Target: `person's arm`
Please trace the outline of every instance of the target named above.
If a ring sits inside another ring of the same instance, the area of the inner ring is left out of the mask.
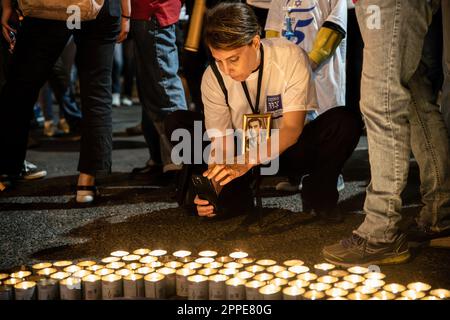
[[[332,2],[333,8],[326,20],[318,32],[314,41],[313,48],[309,54],[309,56],[312,68],[314,70],[330,57],[332,56],[339,45],[346,35],[347,13],[347,5],[346,0],[336,0]]]
[[[117,43],[120,43],[126,40],[128,34],[130,30],[130,26],[131,6],[131,1],[129,0],[121,0],[121,9],[122,13],[121,20],[121,30],[119,35],[117,39]]]
[[[2,28],[2,32],[3,36],[10,45],[10,50],[12,50],[14,46],[14,42],[11,38],[10,36],[10,32],[17,33],[17,30],[16,30],[9,25],[9,21],[12,16],[13,16],[14,12],[14,10],[12,6],[12,1],[10,0],[1,0],[2,10],[1,22]]]

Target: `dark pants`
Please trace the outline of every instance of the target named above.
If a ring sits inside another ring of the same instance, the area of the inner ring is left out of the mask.
[[[29,18],[25,18],[18,35],[15,50],[6,83],[0,96],[0,149],[2,153],[0,160],[0,173],[15,175],[20,172],[26,153],[27,141],[32,110],[40,89],[49,78],[52,69],[70,37],[73,33],[77,47],[76,61],[79,72],[83,118],[81,131],[82,135],[78,171],[94,175],[99,172],[109,172],[111,168],[112,138],[111,93],[111,74],[113,53],[115,41],[120,29],[120,22],[119,17],[113,17],[109,15],[108,0],[95,20],[81,23],[81,30],[68,30],[65,21],[57,21]]]
[[[355,149],[362,131],[362,122],[359,114],[355,113],[344,107],[338,107],[329,110],[311,122],[307,124],[297,142],[283,153],[280,157],[280,174],[300,176],[309,175],[303,179],[302,197],[316,210],[330,210],[336,206],[338,199],[338,192],[336,188],[337,179],[346,161]],[[193,138],[194,121],[204,121],[201,114],[188,111],[177,111],[167,117],[166,124],[167,136],[171,137],[173,131],[179,128],[187,129]],[[224,204],[246,203],[242,199],[249,197],[249,173],[234,180],[222,196]],[[194,165],[196,171],[206,170],[207,164]],[[203,148],[209,143],[204,142]]]

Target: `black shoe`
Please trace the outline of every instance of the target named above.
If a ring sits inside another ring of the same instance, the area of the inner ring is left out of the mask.
[[[322,253],[326,261],[339,266],[350,266],[359,265],[363,266],[372,265],[397,264],[404,263],[410,258],[410,254],[405,234],[398,235],[396,239],[393,243],[379,244],[373,244],[355,234],[333,245],[324,247]]]
[[[413,245],[425,245],[429,244],[432,240],[446,237],[450,237],[450,228],[440,231],[432,231],[431,227],[425,226],[419,226],[416,224],[408,229],[406,235],[407,233],[407,240]]]
[[[163,172],[163,167],[160,165],[151,165],[147,163],[146,166],[142,167],[135,168],[132,170],[132,174],[137,175],[145,175],[149,176],[156,175],[161,175]]]
[[[322,223],[327,224],[334,224],[343,222],[343,216],[340,210],[337,206],[331,209],[327,210],[325,210],[313,209],[312,205],[301,196],[302,202],[302,212],[305,213],[309,214]]]

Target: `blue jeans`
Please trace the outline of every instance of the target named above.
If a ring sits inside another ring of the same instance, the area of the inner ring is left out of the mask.
[[[443,62],[444,80],[444,84],[442,90],[442,97],[441,108],[448,131],[450,138],[450,1],[442,1],[442,11],[443,33]]]
[[[149,21],[137,20],[131,20],[131,30],[135,45],[135,54],[137,74],[137,83],[139,98],[142,105],[142,127],[145,139],[149,148],[150,158],[155,164],[170,164],[171,145],[165,134],[164,121],[167,115],[174,111],[187,109],[184,91],[181,80],[177,74],[179,65],[178,60],[178,53],[176,45],[175,25],[160,27],[156,19],[152,17]]]
[[[420,64],[424,42],[433,13],[440,1],[433,1],[432,5],[426,1],[402,0],[359,0],[356,5],[357,16],[365,46],[361,84],[361,110],[365,118],[368,138],[371,181],[367,188],[364,209],[367,217],[355,233],[373,243],[392,243],[398,233],[402,204],[401,193],[406,185],[411,151],[413,152],[420,169],[422,201],[424,205],[417,220],[419,225],[426,225],[437,231],[450,227],[450,161],[448,137],[444,122],[429,84],[424,77],[424,64]],[[381,29],[374,29],[365,19],[369,5],[376,5],[380,8],[381,20]]]

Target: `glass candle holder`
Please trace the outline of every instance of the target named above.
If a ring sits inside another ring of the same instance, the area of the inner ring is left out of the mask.
[[[265,286],[266,282],[259,281],[255,280],[251,280],[253,281],[248,281],[245,285],[246,300],[263,300],[262,294],[259,291],[259,289]]]
[[[329,284],[323,283],[317,283],[319,282],[310,284],[309,289],[312,290],[317,291],[324,292],[332,288],[333,287]]]
[[[376,292],[373,296],[378,299],[381,300],[394,300],[396,297],[396,295],[390,292],[384,290]]]
[[[138,263],[134,262],[132,263],[128,263],[130,264],[125,265],[125,268],[129,270],[134,271],[142,267],[143,265],[141,263],[137,262]]]
[[[153,256],[146,256],[142,257],[139,261],[139,263],[144,264],[146,265],[151,263],[159,261],[158,260],[158,258]]]
[[[327,275],[328,276],[323,276],[317,279],[317,282],[321,283],[332,284],[333,284],[339,281],[340,280],[336,277],[331,276]]]
[[[176,273],[176,292],[177,296],[182,297],[188,297],[188,285],[187,278],[195,274],[195,270],[184,268],[180,269],[178,269]]]
[[[59,271],[55,268],[44,268],[46,269],[39,270],[37,273],[39,276],[50,277],[50,275],[55,273]]]
[[[425,297],[425,293],[421,291],[418,291],[410,289],[409,290],[403,291],[401,294],[401,296],[406,298],[410,300],[418,300],[424,297]]]
[[[369,300],[369,296],[360,292],[356,292],[349,294],[347,297],[348,300]]]
[[[112,269],[105,268],[101,269],[95,272],[95,275],[99,275],[97,276],[103,277],[114,273],[114,270]]]
[[[197,263],[204,265],[214,262],[214,258],[210,257],[202,257],[195,259],[194,262]]]
[[[139,261],[142,257],[141,255],[133,254],[129,255],[128,255],[121,258],[122,261],[126,263],[139,262]]]
[[[266,271],[270,273],[276,274],[283,271],[287,271],[287,268],[284,266],[277,265],[273,265],[273,266],[268,267],[267,266]]]
[[[211,257],[213,258],[217,256],[219,254],[215,251],[209,250],[205,250],[198,253],[200,254],[197,254],[201,257]]]
[[[124,262],[114,262],[110,263],[106,265],[106,269],[111,269],[115,271],[121,269],[125,267],[126,263]]]
[[[316,274],[320,276],[327,275],[330,271],[335,269],[336,267],[335,265],[328,263],[320,263],[322,264],[318,264],[314,265],[314,269]]]
[[[191,256],[192,252],[187,250],[179,250],[172,253],[172,254],[175,258],[179,259]]]
[[[255,274],[251,272],[247,271],[241,271],[243,272],[239,272],[234,276],[236,277],[244,280],[248,280],[247,281],[255,276]]]
[[[358,266],[354,266],[347,269],[347,270],[349,273],[359,275],[363,275],[369,273],[369,269],[365,267]]]
[[[358,292],[367,295],[371,295],[377,292],[378,291],[377,288],[372,287],[368,286],[359,286],[353,290],[356,292]]]
[[[158,250],[154,250],[149,253],[149,256],[152,256],[160,258],[161,257],[165,256],[167,253],[167,251],[162,249],[156,249]]]
[[[36,282],[32,281],[25,281],[14,285],[15,296],[15,300],[34,300],[36,297]]]
[[[205,265],[205,268],[214,269],[219,269],[223,267],[223,263],[215,261],[210,263],[209,263]]]
[[[328,297],[333,298],[335,298],[344,297],[348,295],[348,291],[344,289],[338,288],[332,288],[327,290],[326,289],[325,293]]]
[[[43,263],[34,264],[32,267],[33,272],[36,274],[37,274],[37,272],[43,269],[52,267],[52,263],[47,262],[43,262]]]
[[[257,274],[265,271],[266,269],[265,267],[258,265],[250,265],[245,268],[245,271],[251,272],[255,274]]]
[[[102,259],[101,261],[103,264],[107,264],[120,261],[121,258],[120,257],[116,257],[110,256],[112,257],[107,257]]]
[[[253,279],[262,282],[267,282],[273,279],[274,279],[274,275],[270,273],[264,272],[262,273],[260,273],[254,276]]]
[[[352,275],[346,276],[343,279],[343,280],[351,282],[357,284],[364,282],[366,279],[362,276],[355,274],[350,274]]]
[[[96,262],[95,261],[87,260],[83,260],[85,261],[81,261],[76,264],[79,267],[84,269],[92,266],[96,265]]]
[[[68,273],[72,274],[81,270],[82,270],[82,268],[78,266],[74,265],[70,265],[70,266],[64,268],[63,271]]]
[[[353,283],[346,281],[342,281],[337,283],[336,284],[335,282],[334,287],[343,289],[348,291],[351,290],[355,289],[357,285]]]
[[[166,295],[167,297],[171,297],[175,295],[176,293],[176,270],[171,268],[165,267],[158,269],[157,272],[165,276],[166,286]]]

